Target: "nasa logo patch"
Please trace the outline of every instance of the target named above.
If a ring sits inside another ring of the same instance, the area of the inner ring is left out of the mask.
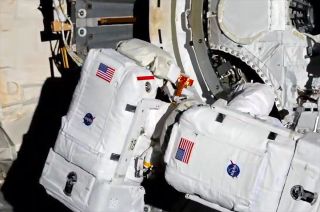
[[[238,177],[240,173],[240,170],[239,166],[231,161],[230,160],[231,164],[229,166],[228,164],[227,171],[228,175],[232,177],[233,178]]]
[[[93,122],[95,118],[91,113],[87,113],[84,117],[83,119],[83,123],[87,126],[90,126]]]

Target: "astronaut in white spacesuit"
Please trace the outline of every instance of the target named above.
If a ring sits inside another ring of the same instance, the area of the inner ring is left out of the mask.
[[[192,85],[197,82],[185,75],[181,75],[180,70],[171,57],[165,52],[149,43],[134,39],[121,42],[116,51],[109,49],[91,50],[83,67],[81,79],[77,87],[68,113],[63,119],[63,123],[55,147],[51,149],[40,181],[48,193],[75,211],[144,211],[144,190],[140,183],[153,166],[152,150],[155,145],[162,147],[166,166],[165,177],[168,183],[181,192],[186,193],[187,198],[216,209],[235,211],[287,211],[298,207],[303,211],[317,211],[319,203],[317,196],[320,188],[317,183],[320,177],[317,166],[318,160],[319,135],[313,132],[302,134],[286,128],[275,118],[269,116],[274,103],[274,93],[269,86],[257,83],[248,83],[238,87],[230,101],[219,99],[211,105],[205,103]],[[168,101],[162,101],[156,97],[159,89],[165,93]]]

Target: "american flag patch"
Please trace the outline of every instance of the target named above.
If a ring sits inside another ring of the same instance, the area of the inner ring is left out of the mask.
[[[110,83],[112,80],[114,74],[116,70],[113,68],[106,65],[102,63],[100,63],[99,67],[96,73],[96,77],[97,76]]]
[[[181,138],[180,141],[177,152],[175,157],[176,159],[181,161],[187,164],[188,164],[189,159],[191,155],[194,144],[193,142],[187,139],[183,138]]]

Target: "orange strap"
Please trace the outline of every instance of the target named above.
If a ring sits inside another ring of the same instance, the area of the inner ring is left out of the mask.
[[[177,87],[175,95],[177,96],[181,96],[182,94],[183,89],[186,88],[187,88],[193,85],[194,80],[187,76],[188,75],[183,74],[182,73],[178,79],[177,86]]]

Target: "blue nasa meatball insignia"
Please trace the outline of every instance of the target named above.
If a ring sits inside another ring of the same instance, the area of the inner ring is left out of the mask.
[[[83,119],[83,123],[87,126],[90,126],[93,122],[95,118],[91,113],[87,113],[84,117]]]
[[[232,177],[232,178],[236,178],[238,177],[240,173],[240,169],[239,166],[231,161],[230,160],[231,164],[229,166],[228,164],[227,171],[228,175]]]

